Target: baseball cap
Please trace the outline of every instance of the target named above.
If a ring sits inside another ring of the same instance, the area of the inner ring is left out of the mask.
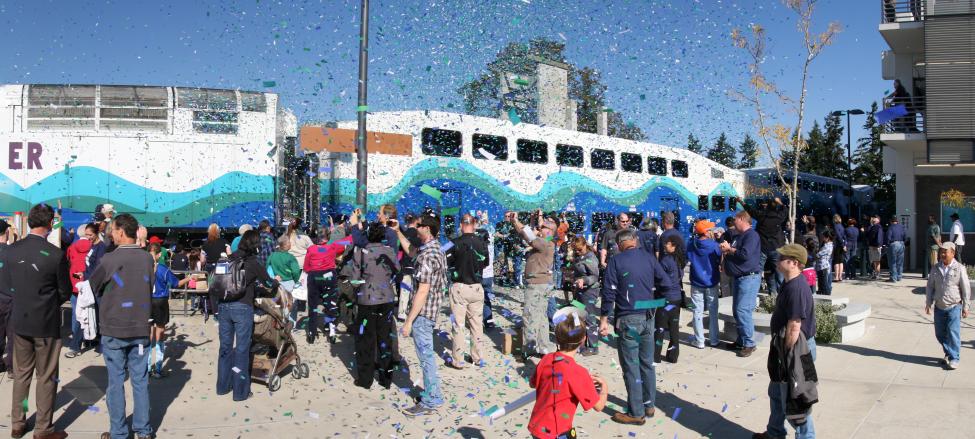
[[[707,233],[707,232],[715,227],[715,223],[707,220],[699,220],[695,225],[695,232],[698,234],[703,235]]]
[[[958,213],[957,212],[950,214],[950,218],[954,219],[958,219],[960,218]]]
[[[946,250],[950,250],[955,251],[956,249],[956,245],[952,242],[943,242],[939,247]]]
[[[151,244],[161,244],[163,243],[163,239],[162,239],[157,236],[153,236],[148,239],[148,243]]]
[[[797,244],[787,244],[777,249],[777,251],[781,256],[793,258],[799,261],[801,265],[805,266],[808,256],[807,250],[801,245]]]

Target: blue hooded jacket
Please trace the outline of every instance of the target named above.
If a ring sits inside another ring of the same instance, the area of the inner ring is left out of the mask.
[[[720,281],[720,274],[719,267],[721,256],[721,252],[718,243],[711,239],[702,240],[698,239],[694,239],[689,243],[687,255],[690,265],[690,281],[692,286],[696,287],[709,288],[718,285]]]

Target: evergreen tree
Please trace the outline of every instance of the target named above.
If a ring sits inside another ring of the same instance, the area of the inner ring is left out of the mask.
[[[697,154],[703,155],[705,151],[703,146],[697,138],[693,134],[689,134],[686,148],[690,151]]]
[[[875,188],[875,201],[881,204],[893,204],[894,200],[895,175],[883,173],[882,157],[884,144],[879,138],[884,128],[876,122],[875,114],[878,110],[877,102],[873,102],[863,127],[869,135],[858,139],[858,144],[853,157],[854,168],[853,170],[854,184],[863,184]]]
[[[846,181],[849,171],[844,136],[845,132],[840,116],[830,114],[825,117],[824,134],[824,142],[819,163],[820,165],[821,175],[839,179]]]
[[[737,167],[739,169],[747,169],[755,167],[757,165],[758,157],[758,147],[757,142],[746,133],[745,137],[740,145],[739,144],[738,150],[741,157]]]
[[[733,168],[735,168],[737,163],[736,154],[736,150],[728,141],[725,133],[722,132],[715,144],[707,153],[707,158],[726,166]]]
[[[801,155],[799,163],[799,172],[804,172],[821,175],[822,169],[819,162],[822,158],[822,153],[824,149],[825,138],[818,121],[814,121],[813,125],[809,132],[806,142],[807,142],[806,148]]]

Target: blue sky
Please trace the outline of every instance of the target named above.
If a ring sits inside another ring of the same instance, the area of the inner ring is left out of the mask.
[[[566,42],[569,62],[599,69],[608,88],[608,105],[645,130],[651,141],[682,147],[691,131],[709,146],[723,130],[735,144],[752,127],[753,109],[729,97],[728,92],[745,86],[747,59],[730,44],[730,29],[760,23],[768,28],[770,40],[766,69],[787,91],[797,89],[803,53],[792,15],[776,0],[672,0],[582,1],[560,0],[372,0],[371,13],[370,70],[370,111],[428,109],[459,111],[463,103],[455,89],[479,73],[505,44],[541,36]],[[355,118],[359,0],[202,2],[78,2],[58,1],[0,2],[0,83],[106,83],[197,86],[276,91],[302,122]],[[815,22],[821,31],[830,20],[841,21],[845,30],[814,64],[810,85],[809,116],[820,119],[833,109],[867,107],[890,87],[880,76],[880,54],[886,47],[878,31],[880,0],[821,0]]]

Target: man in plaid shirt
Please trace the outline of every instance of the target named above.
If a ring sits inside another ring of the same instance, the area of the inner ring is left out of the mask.
[[[447,288],[446,259],[437,239],[441,222],[435,214],[422,214],[416,229],[422,244],[419,249],[405,248],[410,253],[416,253],[414,280],[418,285],[411,298],[410,310],[400,332],[405,338],[412,335],[423,374],[424,386],[421,401],[403,412],[408,416],[413,417],[432,414],[444,401],[439,382],[437,358],[433,345],[433,333]],[[400,241],[407,247],[409,242]]]

